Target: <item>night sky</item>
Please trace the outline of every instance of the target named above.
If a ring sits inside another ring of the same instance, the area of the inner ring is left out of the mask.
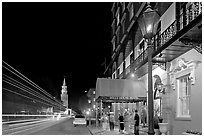
[[[2,3],[2,59],[39,86],[60,100],[61,88],[64,76],[66,77],[66,80],[69,97],[69,103],[70,107],[77,105],[79,97],[85,94],[84,91],[96,86],[96,77],[103,77],[103,74],[105,67],[101,65],[105,59],[110,61],[111,45],[111,10],[112,2],[98,2],[94,3],[88,2],[79,2],[75,3],[71,2],[65,3]]]

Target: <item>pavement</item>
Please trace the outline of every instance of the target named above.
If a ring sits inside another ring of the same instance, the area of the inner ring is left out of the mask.
[[[106,130],[105,130],[101,127],[97,127],[94,125],[90,125],[88,126],[87,126],[90,131],[92,135],[134,135],[134,129],[132,128],[130,128],[130,130],[127,134],[126,130],[124,133],[119,132],[119,126],[115,126],[113,131],[110,131],[110,129]],[[147,127],[143,128],[141,127],[143,126],[139,126],[139,135],[148,135],[147,132],[148,131]]]

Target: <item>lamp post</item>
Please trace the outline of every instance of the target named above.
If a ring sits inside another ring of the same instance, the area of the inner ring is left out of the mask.
[[[152,81],[152,46],[151,41],[153,37],[156,33],[160,17],[158,13],[154,10],[151,9],[150,3],[146,3],[148,4],[145,11],[139,16],[138,21],[139,26],[142,32],[143,37],[146,39],[147,39],[148,45],[148,117],[149,121],[148,126],[148,134],[153,135],[154,133],[154,113],[153,108],[154,110],[153,99]]]

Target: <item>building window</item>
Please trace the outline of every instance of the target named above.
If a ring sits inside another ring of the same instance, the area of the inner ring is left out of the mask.
[[[119,31],[117,31],[117,44],[119,44]]]
[[[120,73],[120,68],[118,68],[117,70],[117,74],[119,77]]]
[[[122,23],[122,32],[124,35],[125,31],[125,18]]]
[[[125,10],[125,3],[124,1],[122,7],[123,5],[123,13]]]
[[[133,51],[130,56],[130,64],[133,64],[134,62],[134,56]]]
[[[183,76],[177,79],[177,96],[178,94],[177,99],[177,117],[181,117],[188,118],[190,117],[190,93],[191,81],[189,79],[189,74],[184,76]]]
[[[184,10],[183,7],[180,11],[180,29],[183,29],[183,23],[184,21],[183,16],[184,16],[183,13],[184,13],[183,10]]]
[[[129,13],[130,17],[130,21],[134,15],[134,11],[133,4],[131,4],[130,11],[129,10],[130,15]]]
[[[113,52],[115,49],[115,39],[113,42]]]
[[[117,25],[118,27],[120,20],[120,16],[118,11],[117,16]]]
[[[113,48],[113,52],[115,49],[115,37],[112,42]]]
[[[123,71],[123,61],[120,66],[120,73],[119,73],[120,75]]]
[[[112,35],[116,34],[115,33],[115,18],[112,24]]]
[[[115,71],[112,75],[112,79],[115,79],[116,77],[116,73]]]

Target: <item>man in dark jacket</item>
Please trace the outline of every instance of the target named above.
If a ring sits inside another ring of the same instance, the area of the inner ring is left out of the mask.
[[[122,133],[124,133],[124,118],[122,114],[120,114],[119,117],[120,129],[119,131]]]
[[[139,111],[135,110],[135,114],[134,119],[135,122],[134,127],[134,133],[135,135],[139,135],[139,115],[136,113]]]

